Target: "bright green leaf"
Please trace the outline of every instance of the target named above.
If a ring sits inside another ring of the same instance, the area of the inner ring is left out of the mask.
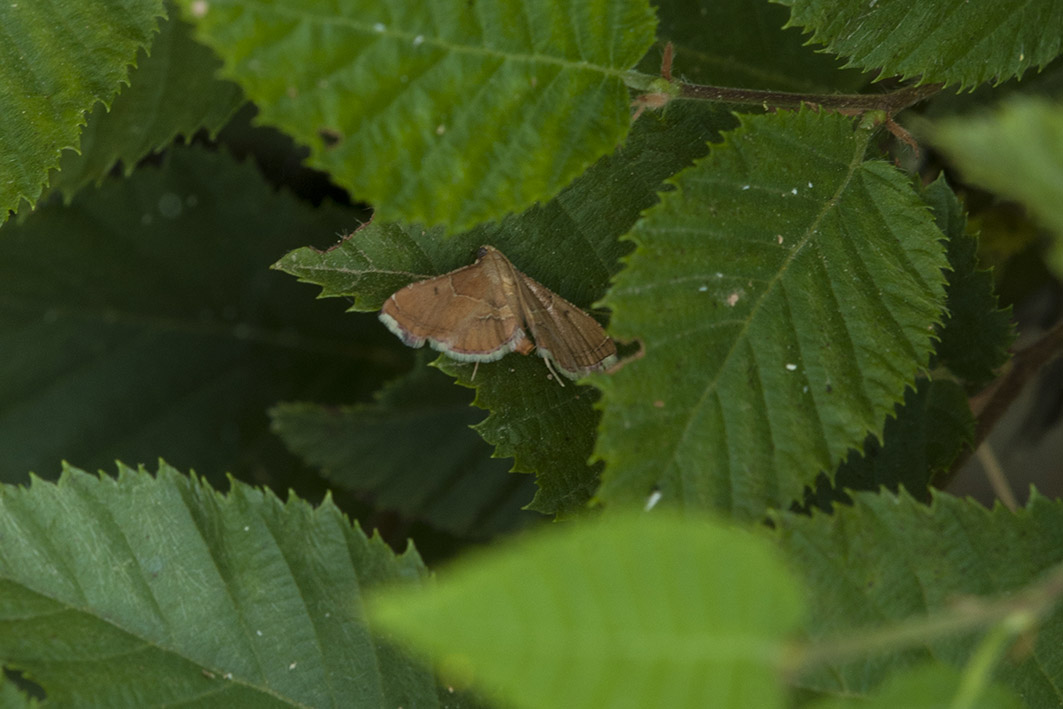
[[[474,261],[478,246],[489,243],[501,249],[518,268],[577,305],[587,308],[602,294],[627,246],[617,241],[634,224],[641,211],[655,203],[661,181],[707,150],[706,141],[723,126],[733,124],[733,117],[700,104],[682,103],[672,106],[662,115],[645,114],[636,124],[626,145],[611,156],[604,158],[551,201],[496,224],[486,225],[444,241],[440,232],[373,221],[325,252],[306,247],[288,254],[274,266],[322,288],[321,297],[351,296],[356,310],[377,310],[391,293],[410,282],[443,273]],[[492,414],[477,428],[487,441],[497,446],[496,455],[515,458],[514,471],[536,473],[540,490],[530,507],[548,514],[570,514],[583,509],[595,487],[600,466],[588,466],[599,415],[591,408],[598,395],[584,387],[561,387],[547,379],[547,370],[538,357],[522,358],[514,354],[494,363],[482,364],[471,381],[473,366],[447,361],[443,369],[478,387],[477,404],[491,408]]]
[[[143,49],[138,56],[136,68],[130,72],[129,85],[114,101],[107,111],[101,103],[95,106],[81,135],[80,154],[69,152],[63,154],[58,172],[52,176],[51,188],[61,191],[67,199],[87,184],[97,184],[108,175],[116,162],[121,161],[127,177],[143,157],[166,146],[179,134],[190,137],[202,128],[210,135],[215,135],[242,102],[241,92],[235,84],[212,79],[220,63],[210,50],[192,40],[189,24],[176,20],[161,22],[159,34],[152,43],[150,57]]]
[[[280,128],[311,149],[310,164],[328,172],[359,199],[371,201],[380,220],[441,224],[454,233],[547,199],[623,140],[630,124],[629,93],[622,79],[652,44],[655,21],[647,0],[552,1],[504,0],[488,3],[442,0],[431,5],[373,0],[328,4],[289,0],[251,5],[233,0],[214,0],[204,5],[181,0],[187,16],[196,22],[200,39],[215,49],[225,62],[224,75],[236,81],[261,110],[261,120]]]
[[[603,390],[603,422],[596,452],[608,464],[599,497],[604,502],[641,501],[656,488],[671,504],[722,509],[742,517],[758,518],[766,507],[786,505],[823,470],[831,470],[871,432],[877,433],[929,358],[932,330],[943,309],[945,256],[940,234],[906,178],[886,163],[863,159],[871,134],[853,129],[851,119],[807,111],[750,118],[705,160],[675,179],[676,191],[664,194],[630,235],[638,246],[604,303],[614,309],[610,333],[620,340],[638,339],[645,354],[610,376],[592,379]]]
[[[1001,309],[998,304],[991,272],[977,268],[977,240],[966,231],[966,217],[956,196],[942,177],[923,189],[923,196],[934,211],[935,222],[948,239],[949,281],[947,287],[946,318],[938,330],[939,341],[935,348],[936,360],[976,389],[988,383],[1008,359],[1008,349],[1015,337],[1009,308]]]
[[[869,697],[863,696],[833,699],[811,705],[808,709],[899,709],[941,709],[947,707],[962,706],[966,709],[1019,709],[1024,706],[1017,696],[998,685],[992,685],[979,695],[973,703],[960,705],[954,704],[964,676],[958,670],[946,666],[929,664],[917,668],[897,673]]]
[[[1007,102],[993,113],[963,118],[944,119],[935,124],[930,132],[931,139],[957,166],[965,179],[1024,205],[1036,219],[1053,232],[1057,244],[1049,263],[1058,277],[1063,275],[1063,199],[1063,103],[1053,103],[1042,99],[1024,98]],[[1063,14],[1063,4],[1056,4],[1059,11]]]
[[[118,478],[94,477],[69,467],[57,485],[36,480],[27,488],[0,488],[0,580],[0,663],[21,670],[46,690],[50,706],[224,706],[228,707],[437,706],[436,686],[428,672],[369,635],[362,619],[362,597],[368,588],[384,582],[416,583],[425,571],[414,549],[397,556],[377,537],[367,538],[328,500],[316,509],[295,498],[283,503],[272,495],[234,481],[225,496],[163,464],[156,477],[120,466]]]
[[[1006,595],[1038,580],[1046,570],[1063,561],[1063,505],[1034,493],[1027,507],[1013,513],[999,505],[990,511],[975,502],[937,493],[929,506],[903,495],[856,493],[854,506],[837,505],[832,516],[780,514],[773,518],[782,550],[795,565],[803,569],[812,591],[813,614],[808,626],[814,640],[853,633],[857,627],[887,628],[893,623],[955,607],[957,599],[969,595],[996,597]],[[968,635],[926,643],[901,652],[860,655],[849,662],[826,666],[802,679],[806,686],[829,692],[863,693],[903,667],[930,659],[960,667],[966,663],[980,636]],[[1056,706],[1063,702],[1063,653],[1063,612],[1057,608],[1043,621],[1029,649],[1003,662],[994,677],[1023,697],[1030,707]]]
[[[162,166],[146,166],[126,180],[107,181],[99,190],[83,190],[69,206],[49,202],[19,224],[4,225],[0,247],[0,480],[23,481],[28,471],[51,475],[63,458],[79,465],[109,465],[116,458],[153,462],[161,455],[223,483],[225,472],[254,472],[262,483],[296,471],[295,463],[268,430],[267,409],[282,399],[300,398],[335,404],[369,396],[384,378],[401,372],[402,362],[381,347],[391,336],[375,327],[362,327],[337,309],[303,299],[304,289],[267,267],[307,232],[336,233],[352,220],[345,212],[329,205],[313,211],[267,185],[252,165],[238,165],[228,157],[196,149],[174,149]]]
[[[408,517],[423,520],[436,527],[459,535],[488,536],[529,521],[535,516],[519,512],[531,500],[534,490],[530,477],[507,475],[511,462],[490,457],[490,449],[470,427],[483,418],[483,413],[471,407],[471,393],[424,365],[423,356],[413,370],[381,390],[374,404],[343,407],[327,407],[314,404],[283,404],[270,411],[274,430],[292,451],[317,468],[332,484],[373,496],[376,509],[396,509]]]
[[[922,82],[940,82],[965,88],[989,81],[999,82],[1021,74],[1031,67],[1042,68],[1059,54],[1063,45],[1063,6],[1055,0],[1030,0],[1020,3],[1003,3],[992,0],[871,0],[864,2],[837,3],[831,0],[771,0],[791,8],[791,19],[787,26],[799,26],[813,35],[810,41],[825,45],[830,52],[848,57],[849,65],[868,70],[881,69],[886,76],[898,74],[906,78],[919,77]]]
[[[58,167],[62,150],[77,148],[85,115],[98,100],[109,106],[140,50],[148,46],[164,8],[161,0],[112,0],[108,2],[56,2],[42,1],[0,3],[0,224],[22,199],[35,204],[47,180],[48,170]]]
[[[444,669],[459,668],[484,690],[518,707],[782,707],[783,699],[780,671],[786,652],[785,639],[799,620],[803,604],[797,583],[756,536],[703,520],[662,515],[619,515],[550,529],[467,559],[439,573],[439,582],[414,594],[400,589],[377,595],[368,606],[371,622],[397,639],[432,654]]]
[[[4,672],[0,671],[0,707],[7,709],[36,709],[39,705],[37,701],[31,699],[16,686],[13,681],[6,676]]]

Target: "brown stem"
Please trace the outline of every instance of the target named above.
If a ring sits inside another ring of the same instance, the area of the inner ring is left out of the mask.
[[[891,116],[918,102],[931,96],[940,90],[944,84],[937,83],[906,87],[884,94],[808,94],[687,84],[680,84],[679,97],[730,103],[762,105],[766,107],[796,107],[807,104],[824,108],[857,113],[880,110]]]
[[[1008,371],[989,392],[987,396],[975,397],[972,403],[977,419],[975,444],[981,444],[1027,383],[1042,370],[1047,363],[1063,352],[1063,323],[1059,323],[1034,344],[1014,354]]]
[[[943,488],[955,475],[977,447],[984,442],[999,420],[1021,393],[1027,383],[1040,372],[1048,362],[1063,353],[1063,323],[1059,323],[1034,344],[1015,353],[1009,363],[1008,371],[988,388],[971,399],[970,404],[976,420],[974,448],[968,451],[955,462],[946,479],[934,483]]]

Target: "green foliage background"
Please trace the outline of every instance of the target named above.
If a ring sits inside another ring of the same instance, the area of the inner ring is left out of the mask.
[[[981,259],[979,233],[1008,199],[1028,210],[1029,222],[993,233],[999,253],[1036,230],[1045,240],[1026,255],[1063,277],[1061,6],[1050,0],[1023,3],[891,0],[845,6],[820,0],[693,2],[514,0],[433,3],[176,0],[173,4],[52,0],[0,6],[0,477],[0,705],[439,706],[1049,706],[1062,704],[1060,502],[1034,491],[1021,509],[986,508],[947,489],[989,420],[975,396],[1002,377],[1017,332]],[[372,315],[398,287],[469,264],[482,243],[497,246],[522,271],[605,322],[623,357],[619,368],[559,387],[538,358],[513,355],[478,367],[403,347]],[[817,109],[817,96],[888,95],[903,80],[944,85],[923,104],[895,115]],[[737,88],[714,101],[675,99],[692,82]],[[636,111],[631,103],[648,91],[664,106]],[[669,76],[659,76],[668,41],[676,52]],[[900,139],[906,128],[921,142],[918,156]]]

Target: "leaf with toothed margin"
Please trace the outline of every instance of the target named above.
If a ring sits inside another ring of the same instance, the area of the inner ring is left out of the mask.
[[[120,466],[117,478],[95,476],[67,467],[56,485],[36,479],[27,487],[0,486],[0,576],[3,580],[0,607],[0,661],[21,670],[47,692],[49,703],[62,706],[192,706],[207,702],[226,707],[441,706],[440,694],[430,670],[370,633],[363,619],[363,598],[368,588],[387,582],[401,586],[419,583],[426,571],[414,548],[397,555],[377,536],[368,538],[327,499],[316,508],[293,496],[287,502],[234,480],[224,495],[162,463],[156,476]]]
[[[160,23],[159,32],[150,46],[150,54],[145,48],[138,54],[137,65],[130,73],[128,85],[108,108],[99,103],[94,106],[81,133],[79,153],[64,152],[57,172],[52,175],[49,188],[61,192],[67,201],[79,190],[90,184],[98,184],[109,175],[117,163],[121,163],[124,175],[128,177],[142,158],[169,145],[179,134],[189,138],[201,130],[214,137],[243,102],[242,94],[236,84],[211,78],[221,62],[212,51],[191,39],[191,26],[173,17]]]
[[[437,0],[429,4],[372,0],[328,4],[291,0],[249,4],[232,0],[179,0],[201,41],[215,49],[225,62],[222,75],[237,82],[260,109],[260,121],[279,127],[310,148],[309,165],[326,171],[357,198],[371,202],[381,220],[440,225],[455,233],[551,198],[565,185],[622,141],[630,127],[630,95],[623,79],[653,43],[655,17],[647,0],[608,0],[604,2],[508,0],[474,3],[463,0]]]
[[[1042,68],[1058,55],[1063,45],[1063,5],[1056,0],[1025,0],[1021,3],[1003,3],[992,0],[882,0],[840,3],[833,0],[771,0],[791,8],[791,17],[786,27],[799,26],[812,35],[810,42],[826,45],[828,51],[850,59],[847,65],[869,70],[881,70],[884,76],[920,77],[922,83],[940,82],[965,88],[987,81],[1000,82],[1023,73],[1032,67]]]
[[[503,220],[443,240],[442,231],[372,221],[324,252],[307,247],[291,252],[273,266],[321,288],[320,297],[353,297],[352,311],[376,311],[392,292],[411,282],[444,273],[472,262],[480,244],[497,246],[522,271],[603,321],[605,315],[591,306],[603,292],[629,246],[617,239],[632,227],[641,212],[655,203],[660,182],[707,152],[707,141],[736,120],[728,112],[696,102],[679,102],[662,115],[645,114],[634,127],[626,145],[598,163],[549,202]],[[548,373],[540,358],[510,354],[497,362],[480,365],[473,379],[473,366],[441,358],[439,367],[478,389],[476,404],[490,409],[491,414],[476,428],[501,456],[514,456],[514,471],[536,474],[539,490],[530,507],[544,513],[570,515],[583,509],[595,489],[601,466],[588,464],[599,416],[592,407],[598,393],[584,386],[561,386],[547,379]]]
[[[869,432],[881,432],[886,417],[928,362],[934,326],[942,316],[946,262],[940,232],[906,178],[886,163],[864,159],[872,133],[839,116],[803,111],[748,118],[701,162],[673,179],[676,189],[646,214],[629,236],[638,245],[604,302],[614,311],[610,331],[615,338],[640,340],[645,355],[610,375],[590,379],[602,392],[603,420],[595,454],[607,464],[599,497],[604,503],[640,502],[656,487],[671,504],[725,510],[741,518],[759,518],[767,507],[787,506],[823,470],[833,470],[850,448],[859,447]]]
[[[425,365],[432,353],[420,350],[414,369],[382,388],[373,403],[339,407],[305,403],[280,404],[269,411],[273,429],[291,450],[315,467],[334,485],[373,497],[374,508],[397,510],[408,518],[422,521],[452,534],[483,538],[530,523],[537,516],[520,510],[533,498],[534,486],[530,477],[506,475],[511,462],[490,457],[491,449],[470,427],[485,417],[483,412],[470,406],[471,393]]]
[[[967,232],[966,216],[958,199],[942,176],[921,190],[923,197],[932,208],[936,224],[948,238],[948,256],[950,267],[948,274],[946,317],[938,329],[938,342],[935,348],[935,361],[962,379],[974,390],[988,383],[995,375],[996,370],[1005,364],[1009,356],[1008,349],[1015,337],[1010,308],[999,308],[991,271],[978,269],[976,237]]]
[[[99,101],[109,106],[127,78],[130,65],[136,61],[138,50],[150,44],[159,19],[164,14],[162,0],[115,0],[111,2],[66,3],[38,2],[0,2],[0,89],[0,224],[24,199],[32,206],[37,202],[48,178],[48,170],[58,168],[62,151],[77,148],[86,113]]]
[[[1033,491],[1026,507],[1012,511],[998,504],[990,511],[977,502],[934,491],[930,505],[920,503],[907,494],[854,493],[852,506],[836,505],[832,515],[776,513],[770,517],[779,548],[794,565],[805,572],[812,611],[807,626],[814,641],[854,634],[862,628],[895,629],[909,619],[930,620],[943,611],[956,611],[962,598],[981,596],[991,599],[1018,596],[1023,589],[1041,582],[1063,562],[1063,504]],[[851,695],[865,692],[901,669],[931,659],[959,667],[968,666],[983,641],[982,633],[967,633],[899,647],[884,653],[856,654],[812,669],[800,679],[804,688]],[[1029,708],[1063,705],[1063,611],[1058,604],[1015,647],[1016,651],[993,668],[993,679],[1021,695]]]

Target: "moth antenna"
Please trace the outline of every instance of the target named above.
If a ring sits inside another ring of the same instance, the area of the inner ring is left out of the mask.
[[[470,382],[474,380],[477,372],[478,370],[479,361],[475,361],[474,364],[474,368],[471,376],[470,377]]]

